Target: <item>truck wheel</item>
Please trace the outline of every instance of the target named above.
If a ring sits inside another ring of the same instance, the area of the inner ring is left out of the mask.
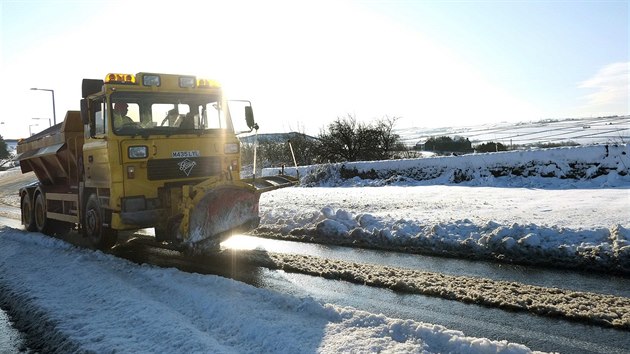
[[[155,237],[156,241],[159,242],[167,241],[168,239],[169,234],[168,233],[168,228],[163,226],[162,227],[158,226],[157,225],[154,229]]]
[[[172,241],[177,241],[177,236],[178,228],[182,220],[181,215],[177,215],[169,219],[166,225],[162,224],[157,225],[154,229],[155,229],[155,237],[157,242]]]
[[[35,199],[34,214],[34,221],[37,231],[46,234],[49,228],[49,221],[46,215],[46,207],[44,197],[42,193],[38,193]]]
[[[22,224],[25,226],[26,230],[31,232],[37,230],[35,222],[34,212],[31,199],[28,193],[27,193],[22,197],[21,204]]]
[[[87,201],[84,222],[84,231],[93,247],[97,249],[104,250],[112,248],[117,243],[117,232],[103,225],[103,211],[97,196],[95,194],[91,194]]]

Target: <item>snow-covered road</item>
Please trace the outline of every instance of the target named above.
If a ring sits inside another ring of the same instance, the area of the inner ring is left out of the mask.
[[[312,299],[291,297],[219,277],[187,273],[176,270],[137,265],[113,256],[74,247],[56,239],[3,227],[0,231],[0,302],[19,320],[31,323],[29,330],[41,338],[42,351],[55,350],[62,352],[87,351],[100,352],[237,353],[358,352],[383,351],[389,352],[528,353],[524,345],[467,337],[462,333],[439,326],[385,316],[317,302]]]
[[[514,282],[498,281],[474,277],[457,276],[391,267],[324,259],[301,255],[272,254],[262,253],[259,257],[264,259],[256,262],[271,269],[280,269],[324,277],[330,279],[338,279],[371,286],[388,288],[399,292],[429,295],[492,307],[497,307],[512,311],[527,311],[536,314],[586,322],[630,331],[630,298],[625,297],[534,286]]]

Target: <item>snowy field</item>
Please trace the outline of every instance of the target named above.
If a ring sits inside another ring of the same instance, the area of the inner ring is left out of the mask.
[[[630,249],[630,206],[629,145],[545,150],[528,153],[504,153],[386,162],[345,164],[343,172],[340,165],[302,168],[304,187],[279,190],[261,196],[261,233],[273,233],[320,242],[363,244],[378,247],[461,256],[537,262],[543,259],[612,271],[627,272]],[[354,309],[281,294],[217,276],[194,274],[132,263],[109,255],[79,248],[45,236],[0,225],[0,304],[24,327],[43,339],[43,352],[56,348],[61,352],[158,352],[181,353],[204,352],[272,353],[328,352],[529,353],[524,345],[467,336],[455,329],[359,311]]]
[[[327,243],[355,245],[411,252],[602,270],[630,274],[630,145],[617,145],[551,149],[392,161],[351,163],[323,166],[299,167],[302,183],[313,187],[278,190],[261,196],[261,226],[256,232],[261,235],[281,235],[285,238]],[[270,174],[276,172],[270,169],[263,172]]]
[[[587,118],[548,119],[526,122],[507,122],[484,124],[479,125],[431,128],[404,128],[396,129],[395,132],[400,135],[402,141],[409,146],[413,146],[420,142],[424,142],[430,137],[448,136],[452,137],[457,136],[469,139],[474,145],[486,142],[499,142],[506,146],[515,145],[534,145],[538,143],[553,143],[574,142],[582,145],[623,143],[629,141],[630,135],[630,116],[593,117]]]

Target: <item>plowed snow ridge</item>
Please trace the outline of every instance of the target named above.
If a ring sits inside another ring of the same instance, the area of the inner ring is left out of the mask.
[[[517,311],[526,311],[540,315],[556,317],[622,329],[630,330],[630,298],[529,285],[516,282],[499,281],[482,278],[450,275],[384,266],[318,258],[304,255],[262,253],[249,255],[256,262],[269,268],[320,276],[331,279],[337,279],[404,292],[443,297],[444,298]]]

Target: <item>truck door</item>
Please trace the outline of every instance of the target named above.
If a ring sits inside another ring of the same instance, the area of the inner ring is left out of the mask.
[[[90,130],[90,136],[86,136],[85,143],[83,149],[83,160],[85,175],[85,186],[88,188],[109,188],[111,182],[110,153],[108,147],[107,133],[109,123],[107,118],[107,106],[104,97],[88,101],[88,107],[92,114],[90,114],[91,119],[90,124],[94,126]]]

